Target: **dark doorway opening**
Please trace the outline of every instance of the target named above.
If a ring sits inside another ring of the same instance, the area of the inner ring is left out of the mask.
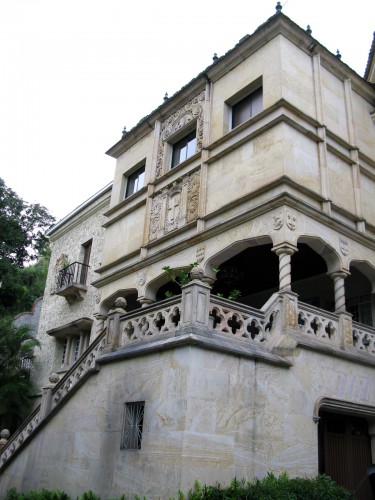
[[[319,473],[329,475],[336,483],[345,487],[350,491],[355,493],[355,497],[359,500],[370,500],[373,498],[369,479],[367,477],[367,469],[371,464],[372,460],[371,455],[371,442],[369,437],[367,420],[361,417],[338,414],[327,412],[321,412],[319,424]],[[365,477],[365,481],[361,482]]]

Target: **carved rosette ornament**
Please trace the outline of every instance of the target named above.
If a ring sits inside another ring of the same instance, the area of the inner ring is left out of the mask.
[[[168,138],[185,127],[191,122],[196,121],[196,152],[201,151],[203,138],[203,103],[205,99],[205,92],[203,91],[196,96],[164,121],[161,125],[161,130],[158,147],[156,169],[156,178],[158,178],[162,175],[163,171],[164,145]]]

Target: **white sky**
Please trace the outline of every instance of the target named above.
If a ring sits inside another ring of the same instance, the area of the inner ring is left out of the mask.
[[[2,72],[0,78],[0,177],[26,201],[42,203],[57,218],[63,217],[112,180],[116,162],[104,153],[120,139],[124,124],[128,131],[142,118],[162,103],[165,91],[171,96],[211,63],[214,52],[221,56],[235,45],[246,33],[250,34],[276,12],[274,0],[233,0],[226,2],[207,0],[191,0],[184,2],[167,0],[0,0],[0,59]],[[339,48],[343,61],[363,77],[375,27],[375,0],[357,0],[349,3],[342,0],[282,0],[283,12],[303,28],[310,24],[313,36],[334,53]]]

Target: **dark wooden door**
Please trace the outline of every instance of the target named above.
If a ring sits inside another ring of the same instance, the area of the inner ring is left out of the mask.
[[[366,477],[367,469],[371,464],[371,447],[370,438],[368,434],[367,423],[366,419],[325,412],[321,413],[320,428],[319,451],[320,472],[328,475],[338,484],[344,486],[352,492],[356,491],[355,496],[360,500],[373,500],[369,479]]]

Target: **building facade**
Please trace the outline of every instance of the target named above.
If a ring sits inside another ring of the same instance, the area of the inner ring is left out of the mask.
[[[53,252],[39,331],[43,346],[37,365],[37,379],[42,389],[41,404],[3,448],[1,458],[1,493],[13,485],[18,488],[59,487],[76,496],[89,488],[104,497],[135,493],[149,497],[168,497],[193,486],[195,479],[205,483],[228,482],[234,477],[262,477],[269,472],[311,476],[323,471],[354,492],[375,457],[375,305],[373,292],[375,283],[375,146],[373,54],[363,79],[285,15],[278,13],[240,42],[135,127],[107,152],[117,160],[112,188],[85,205],[84,212],[62,221],[51,233]],[[87,246],[99,239],[95,261],[87,261]],[[358,498],[370,498],[367,479],[357,492]]]

